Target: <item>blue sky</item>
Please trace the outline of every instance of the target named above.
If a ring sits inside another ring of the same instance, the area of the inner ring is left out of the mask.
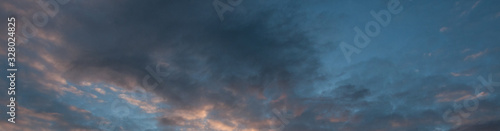
[[[358,27],[366,34],[366,24],[378,21],[369,13],[389,10],[393,0],[329,0],[303,1],[281,0],[277,1],[255,0],[244,0],[236,5],[219,0],[233,9],[222,14],[222,21],[211,1],[164,1],[156,0],[146,1],[114,0],[106,1],[90,0],[48,1],[57,5],[58,11],[27,0],[15,1],[10,0],[0,2],[2,17],[15,16],[19,23],[17,35],[18,42],[17,121],[14,125],[5,120],[9,117],[4,114],[5,121],[0,121],[1,130],[109,130],[250,131],[273,130],[298,131],[331,131],[372,130],[377,131],[410,130],[458,131],[467,130],[494,130],[499,128],[500,117],[499,110],[500,52],[500,13],[499,2],[492,0],[463,0],[443,1],[421,0],[400,0],[396,6],[401,8],[400,13],[391,13],[391,18],[386,26],[380,26],[380,32],[370,38],[369,44],[364,49],[355,44],[357,34],[354,28]],[[352,61],[347,61],[342,50],[342,41],[360,50],[349,57]],[[32,17],[47,13],[47,23]],[[8,104],[8,96],[2,93],[0,102]],[[6,46],[2,46],[0,53],[6,54]],[[7,85],[7,79],[1,79],[0,84]],[[8,36],[2,35],[0,39],[6,40]],[[5,113],[9,108],[1,108]]]

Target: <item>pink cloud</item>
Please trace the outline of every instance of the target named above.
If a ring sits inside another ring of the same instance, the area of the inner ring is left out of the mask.
[[[481,51],[475,54],[469,55],[464,58],[464,61],[471,59],[475,59],[487,53],[489,51],[486,49],[483,51]]]

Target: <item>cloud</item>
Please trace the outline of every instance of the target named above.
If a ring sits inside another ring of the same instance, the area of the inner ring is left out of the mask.
[[[352,27],[368,18],[370,9],[388,6],[385,1],[372,1],[362,4],[349,1],[254,1],[246,0],[231,12],[225,14],[225,21],[220,22],[211,1],[148,1],[140,2],[111,0],[113,1],[91,1],[75,1],[60,8],[60,13],[43,28],[39,28],[30,42],[18,47],[24,52],[19,57],[19,63],[24,69],[18,72],[23,80],[19,80],[19,103],[23,103],[20,112],[28,116],[19,120],[27,123],[16,126],[1,124],[15,130],[89,130],[101,128],[102,124],[132,130],[265,130],[278,125],[273,109],[284,109],[283,112],[292,114],[283,130],[432,130],[437,127],[451,129],[454,123],[444,123],[442,115],[451,104],[469,98],[482,98],[479,110],[466,120],[468,125],[456,129],[484,129],[476,120],[483,119],[493,120],[500,115],[494,113],[499,103],[492,100],[498,96],[497,92],[472,95],[472,85],[477,75],[498,71],[498,48],[497,25],[475,13],[495,4],[476,1],[456,4],[463,7],[453,7],[454,2],[442,2],[424,1],[406,6],[404,14],[392,17],[391,27],[384,28],[384,33],[372,41],[376,46],[366,48],[353,64],[345,64],[337,56],[336,44],[344,39],[342,35],[352,33]],[[17,2],[1,2],[2,10],[26,16],[40,8],[34,2],[21,1]],[[117,117],[111,100],[124,100],[124,109],[133,115]],[[158,83],[156,88],[139,93],[134,90],[144,88],[144,80],[149,75],[149,84]],[[445,17],[455,13],[465,11],[467,20]],[[161,71],[159,79],[145,67]],[[427,8],[431,5],[444,8]]]
[[[500,121],[498,120],[494,120],[492,121],[488,121],[480,123],[473,124],[471,125],[467,125],[461,126],[451,130],[452,131],[464,131],[473,130],[490,131],[494,131],[500,128],[499,123]]]
[[[488,50],[486,49],[483,51],[481,51],[477,53],[469,55],[464,58],[464,61],[466,61],[470,59],[476,59],[476,58],[481,56],[488,52]]]
[[[151,104],[147,101],[143,101],[136,99],[124,94],[120,94],[119,96],[120,98],[125,100],[131,104],[137,106],[142,109],[147,113],[156,113],[158,110],[156,106],[156,105]]]
[[[96,91],[101,94],[104,95],[106,94],[106,91],[100,88],[95,88],[95,92]]]

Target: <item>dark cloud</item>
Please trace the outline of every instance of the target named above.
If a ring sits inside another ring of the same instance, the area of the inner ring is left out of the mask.
[[[461,126],[457,128],[450,130],[453,131],[466,131],[473,130],[490,131],[495,131],[499,129],[500,127],[500,123],[499,125],[500,120],[492,120],[494,121],[490,121],[479,123],[478,123],[471,125],[467,125]]]

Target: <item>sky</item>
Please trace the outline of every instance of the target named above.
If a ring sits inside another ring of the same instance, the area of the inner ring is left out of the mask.
[[[16,67],[16,123],[8,122],[7,106],[1,108],[0,131],[95,131],[99,130],[162,131],[382,131],[464,131],[475,130],[492,131],[500,129],[500,45],[500,1],[492,0],[320,0],[309,1],[283,0],[152,0],[144,1],[122,0],[5,0],[0,2],[0,18],[16,17]],[[7,45],[3,44],[0,51],[2,61],[7,61]],[[0,102],[7,105],[10,97],[5,93],[0,93]],[[5,77],[0,80],[3,91],[7,92],[9,81]],[[2,64],[1,73],[7,76],[7,64]],[[1,41],[7,41],[8,37],[5,33],[0,36]],[[7,25],[8,20],[1,20],[0,25]],[[7,30],[7,26],[0,26],[0,30]]]

